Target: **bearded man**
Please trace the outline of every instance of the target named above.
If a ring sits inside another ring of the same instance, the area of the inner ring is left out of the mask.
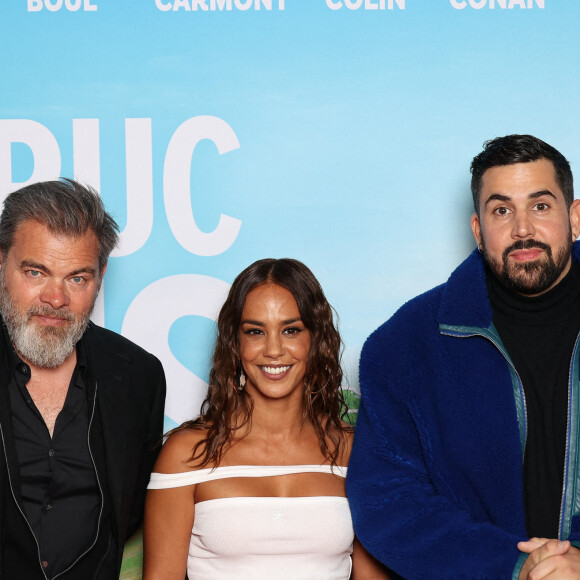
[[[162,435],[165,380],[162,366],[155,357],[119,335],[94,325],[89,319],[106,269],[108,257],[118,241],[118,228],[95,191],[68,179],[34,184],[7,195],[0,219],[0,313],[3,321],[0,344],[0,579],[53,580],[118,579],[124,543],[141,522],[146,488]]]
[[[478,248],[457,268],[446,283],[410,301],[366,341],[359,368],[362,399],[346,483],[357,536],[370,553],[392,569],[394,578],[507,580],[580,579],[580,245],[575,241],[580,232],[580,200],[574,200],[572,172],[564,156],[545,142],[528,135],[510,135],[489,141],[471,163],[474,212],[470,222]]]

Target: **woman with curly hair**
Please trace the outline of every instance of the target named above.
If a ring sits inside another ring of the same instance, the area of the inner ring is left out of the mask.
[[[355,540],[344,485],[353,429],[340,420],[345,408],[341,393],[342,373],[340,365],[341,340],[334,321],[333,311],[313,273],[300,261],[289,259],[255,261],[236,278],[217,320],[218,333],[207,395],[199,416],[169,433],[152,475],[147,498],[145,524],[144,580],[184,579],[187,570],[188,580],[253,580],[262,579],[323,580],[388,577]]]

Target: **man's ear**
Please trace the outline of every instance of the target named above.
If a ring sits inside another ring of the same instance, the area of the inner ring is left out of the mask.
[[[479,218],[475,212],[471,217],[470,223],[473,235],[475,239],[477,246],[481,251],[482,245],[481,226]]]
[[[580,199],[575,199],[570,208],[569,214],[571,231],[572,233],[572,241],[576,240],[580,234]]]

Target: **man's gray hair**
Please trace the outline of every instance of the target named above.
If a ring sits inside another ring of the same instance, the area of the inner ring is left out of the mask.
[[[102,273],[110,254],[117,244],[119,227],[113,218],[106,212],[99,194],[91,187],[82,185],[71,179],[62,178],[59,180],[35,183],[13,192],[6,197],[0,219],[0,250],[4,258],[12,246],[16,230],[25,220],[34,220],[46,226],[51,233],[75,237],[80,237],[92,230],[97,235],[99,247],[99,268]]]

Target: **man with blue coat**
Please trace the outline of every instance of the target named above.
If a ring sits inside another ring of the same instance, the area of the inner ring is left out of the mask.
[[[361,402],[347,484],[356,534],[368,551],[393,570],[394,578],[442,580],[470,579],[499,580],[579,579],[580,575],[580,248],[580,200],[574,200],[572,172],[564,156],[545,142],[528,135],[511,135],[488,141],[471,164],[474,213],[470,223],[478,247],[454,272],[446,283],[408,302],[366,341],[360,363]]]

